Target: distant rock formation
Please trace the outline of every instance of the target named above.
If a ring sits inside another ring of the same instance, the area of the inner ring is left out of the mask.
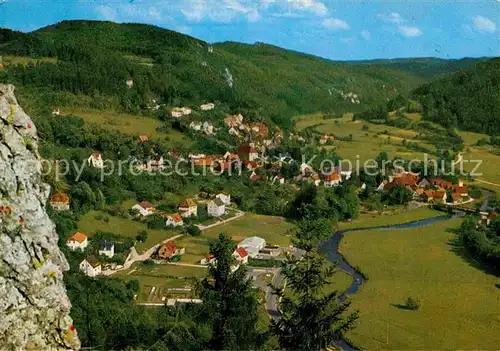
[[[62,272],[68,269],[69,265],[58,247],[58,237],[53,224],[45,211],[45,206],[50,190],[49,185],[42,183],[40,157],[37,150],[37,133],[34,124],[18,104],[14,94],[14,86],[0,84],[0,350],[59,350],[80,349],[80,343],[69,313],[71,305],[66,293]]]

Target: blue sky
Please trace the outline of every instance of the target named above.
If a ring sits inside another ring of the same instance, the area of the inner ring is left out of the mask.
[[[209,42],[232,41],[251,43],[260,41],[299,51],[339,60],[409,57],[433,57],[451,58],[489,56],[500,56],[500,0],[440,1],[395,0],[373,1],[345,0],[0,0],[0,26],[23,31],[30,31],[66,19],[88,19],[147,23],[182,32]]]

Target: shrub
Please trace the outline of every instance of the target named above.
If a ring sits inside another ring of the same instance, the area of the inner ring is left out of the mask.
[[[406,305],[408,309],[412,310],[416,310],[420,309],[421,305],[421,303],[419,299],[417,298],[408,297],[407,300]]]
[[[145,242],[147,239],[148,235],[146,231],[142,231],[137,234],[136,239],[141,242]]]
[[[201,235],[201,231],[198,227],[194,225],[190,225],[187,229],[188,233],[193,236],[199,236]]]

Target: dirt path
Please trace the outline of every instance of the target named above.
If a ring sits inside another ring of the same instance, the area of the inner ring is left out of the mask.
[[[500,184],[491,182],[477,178],[476,180],[475,178],[476,181],[487,184],[492,185],[498,187],[500,187]]]
[[[205,226],[201,225],[197,225],[198,227],[201,231],[209,229],[220,225],[224,224],[241,217],[245,214],[245,212],[239,211],[236,215],[228,219],[217,222],[210,225]]]

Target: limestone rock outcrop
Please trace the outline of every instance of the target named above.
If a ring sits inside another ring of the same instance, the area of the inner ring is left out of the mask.
[[[45,206],[51,188],[42,182],[42,168],[38,148],[36,127],[17,102],[13,86],[0,84],[0,350],[57,350],[80,349],[80,343],[69,313],[71,305],[63,281],[63,271],[69,268],[68,263],[58,247],[58,237],[55,231],[55,227],[45,211]]]

